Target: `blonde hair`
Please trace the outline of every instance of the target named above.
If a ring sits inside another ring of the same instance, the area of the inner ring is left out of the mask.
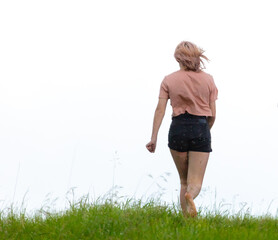
[[[204,50],[198,47],[194,44],[190,42],[186,41],[182,41],[176,48],[175,51],[174,56],[178,63],[179,62],[186,70],[199,71],[205,68],[205,66],[201,58],[206,59],[208,62],[209,60],[204,54],[203,56]],[[202,62],[202,67],[201,65]]]

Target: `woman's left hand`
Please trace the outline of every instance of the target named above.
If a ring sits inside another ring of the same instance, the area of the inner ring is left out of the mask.
[[[151,140],[146,146],[147,149],[152,153],[154,153],[156,148],[157,139],[158,131],[159,129],[164,116],[167,103],[168,99],[164,98],[159,98],[158,104],[156,108],[154,117],[152,134],[151,136]]]
[[[157,140],[151,140],[146,146],[147,149],[152,153],[154,153],[156,148],[156,144]]]

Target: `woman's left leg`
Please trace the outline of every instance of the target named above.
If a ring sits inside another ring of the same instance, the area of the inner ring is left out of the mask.
[[[186,217],[187,213],[187,208],[185,194],[187,190],[188,185],[187,184],[188,166],[188,153],[186,152],[180,152],[170,149],[170,151],[174,161],[179,174],[181,187],[180,192],[180,202],[183,213]]]

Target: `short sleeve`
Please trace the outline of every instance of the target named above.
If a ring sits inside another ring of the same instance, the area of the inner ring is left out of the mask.
[[[210,98],[209,96],[210,102],[213,102],[218,99],[218,90],[214,82],[213,77],[212,79],[210,89]]]
[[[166,83],[166,79],[165,77],[160,86],[159,98],[169,99],[169,91],[168,87]]]

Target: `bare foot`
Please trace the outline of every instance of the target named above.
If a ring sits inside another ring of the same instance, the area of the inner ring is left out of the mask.
[[[188,213],[190,215],[188,216],[195,217],[197,216],[197,212],[196,207],[194,203],[193,199],[190,193],[186,192],[185,195],[187,210]]]

